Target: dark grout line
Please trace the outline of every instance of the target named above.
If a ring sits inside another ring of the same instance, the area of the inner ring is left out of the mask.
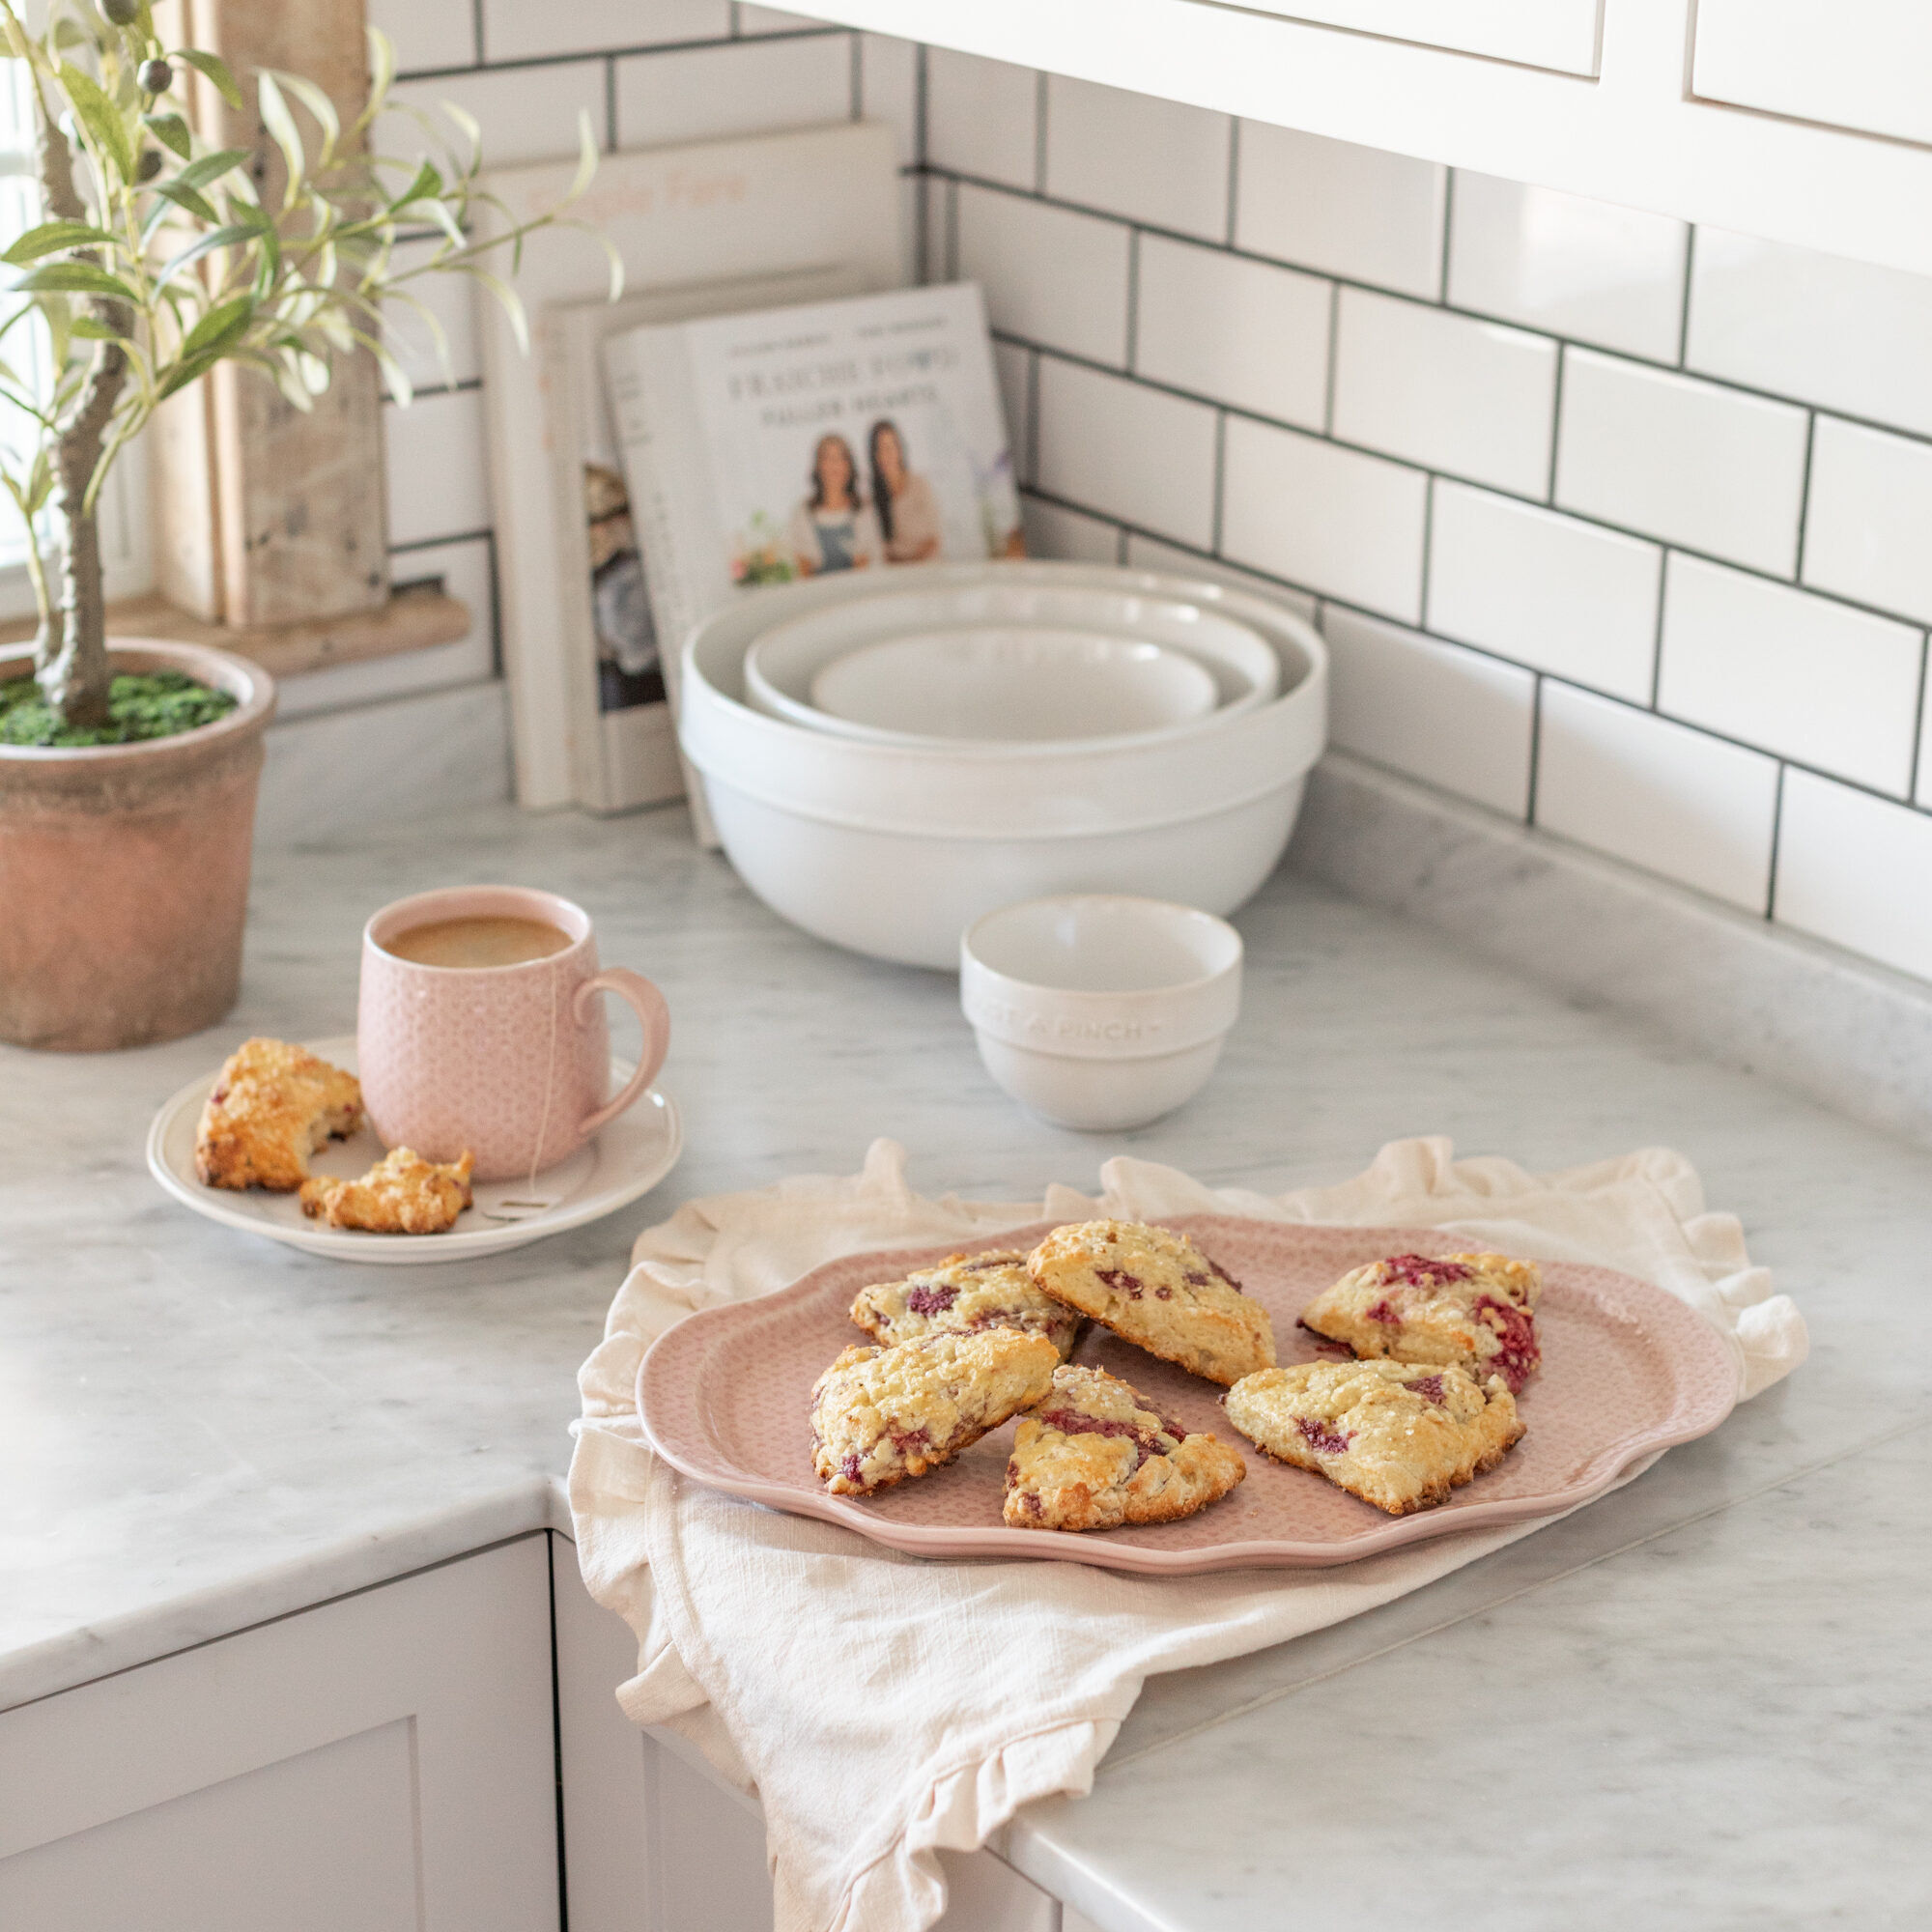
[[[1239,116],[1230,115],[1229,123],[1228,181],[1225,245],[1230,251],[1234,248],[1237,232],[1238,192],[1241,120]]]
[[[1767,923],[1775,923],[1778,877],[1778,864],[1787,764],[1780,761],[1776,775],[1772,831],[1767,872],[1766,902],[1763,916]]]
[[[1661,703],[1661,685],[1664,641],[1665,616],[1668,602],[1670,551],[1666,549],[1660,554],[1659,564],[1657,601],[1653,639],[1653,661],[1649,707],[1653,711],[1659,711]]]
[[[1696,224],[1686,223],[1683,268],[1683,282],[1675,366],[1682,371],[1687,366]]]
[[[1804,447],[1801,475],[1800,502],[1792,582],[1802,585],[1804,581],[1804,551],[1806,538],[1811,491],[1811,482],[1818,412],[1815,409],[1807,412]]]
[[[1561,439],[1564,380],[1568,352],[1567,346],[1559,341],[1557,348],[1556,364],[1552,394],[1549,459],[1545,502],[1553,509],[1556,503],[1556,487]]]
[[[1540,755],[1543,725],[1543,696],[1547,674],[1539,672],[1535,676],[1533,685],[1523,823],[1530,826],[1537,825],[1540,774]]]

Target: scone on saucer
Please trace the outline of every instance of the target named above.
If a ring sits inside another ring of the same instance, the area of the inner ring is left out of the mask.
[[[844,1350],[813,1385],[812,1429],[815,1472],[833,1493],[867,1494],[943,1465],[988,1432],[1045,1398],[1060,1359],[1057,1346],[1045,1337],[1005,1327],[968,1335],[934,1333],[887,1349],[857,1347]]]
[[[932,1333],[974,1333],[1000,1326],[1039,1334],[1054,1342],[1063,1362],[1071,1354],[1081,1318],[1034,1287],[1021,1250],[998,1250],[970,1256],[957,1252],[936,1265],[914,1271],[902,1279],[863,1288],[851,1307],[851,1320],[886,1346]]]
[[[1495,1466],[1525,1432],[1514,1400],[1500,1376],[1491,1376],[1483,1386],[1459,1367],[1377,1360],[1303,1363],[1260,1372],[1237,1382],[1223,1400],[1232,1425],[1274,1459],[1322,1475],[1359,1498],[1394,1516],[1446,1502],[1454,1490]]]
[[[1033,1250],[1028,1263],[1033,1282],[1045,1295],[1100,1322],[1126,1341],[1205,1378],[1227,1384],[1276,1362],[1275,1348],[1268,1314],[1187,1236],[1160,1227],[1111,1220],[1097,1220],[1057,1228]]]
[[[1014,1528],[1082,1531],[1177,1520],[1191,1515],[1227,1494],[1245,1478],[1242,1456],[1210,1434],[1189,1434],[1162,1418],[1129,1383],[1094,1367],[1063,1366],[1054,1372],[1051,1391],[1041,1406],[1021,1417],[1007,1470],[1004,1520]]]
[[[338,1228],[411,1235],[432,1235],[446,1232],[471,1204],[472,1156],[467,1150],[455,1163],[437,1165],[404,1146],[390,1151],[370,1172],[355,1180],[312,1177],[298,1190],[303,1214]]]
[[[1533,1315],[1542,1287],[1539,1264],[1492,1253],[1462,1253],[1435,1259],[1409,1254],[1378,1261],[1352,1270],[1304,1308],[1299,1321],[1309,1330],[1349,1347],[1357,1357],[1464,1367],[1479,1382],[1492,1374],[1500,1375],[1514,1395],[1542,1361]]]
[[[195,1160],[197,1178],[206,1185],[237,1190],[258,1187],[276,1192],[295,1192],[309,1176],[308,1155],[324,1147],[330,1137],[345,1138],[363,1123],[358,1080],[300,1047],[259,1037],[245,1041],[226,1062],[205,1104],[197,1130]]]

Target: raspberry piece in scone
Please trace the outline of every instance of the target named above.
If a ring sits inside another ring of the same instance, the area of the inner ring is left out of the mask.
[[[1062,1366],[1054,1374],[1051,1392],[1040,1406],[1021,1417],[1007,1473],[1004,1519],[1009,1526],[1079,1532],[1187,1517],[1230,1492],[1247,1473],[1242,1457],[1210,1434],[1190,1434],[1161,1417],[1130,1384],[1095,1367]]]
[[[1125,1341],[1206,1378],[1228,1384],[1276,1361],[1271,1326],[1266,1311],[1241,1292],[1240,1286],[1185,1236],[1158,1227],[1109,1219],[1057,1228],[1035,1248],[1027,1263],[1034,1282],[1047,1296],[1101,1322]]]
[[[1463,1253],[1434,1259],[1411,1254],[1381,1260],[1352,1270],[1303,1309],[1300,1321],[1309,1330],[1349,1347],[1357,1356],[1464,1367],[1479,1380],[1498,1373],[1515,1395],[1542,1360],[1533,1315],[1542,1287],[1539,1264],[1491,1253]]]
[[[846,1350],[818,1379],[813,1388],[812,1422],[815,1472],[834,1493],[866,1494],[942,1465],[992,1429],[1046,1397],[1060,1354],[1051,1340],[1015,1329],[991,1329],[974,1335],[932,1334],[886,1349],[859,1347]]]
[[[1232,1425],[1274,1459],[1320,1473],[1359,1498],[1395,1516],[1444,1503],[1455,1489],[1495,1466],[1525,1432],[1511,1393],[1497,1374],[1481,1385],[1460,1367],[1375,1359],[1297,1364],[1258,1373],[1236,1383],[1223,1400]]]
[[[1021,1250],[1002,1250],[971,1255],[956,1253],[936,1265],[911,1272],[902,1279],[863,1288],[851,1307],[851,1320],[882,1344],[891,1345],[934,1332],[972,1333],[1002,1326],[1040,1334],[1055,1343],[1062,1361],[1071,1355],[1081,1318],[1034,1287]]]

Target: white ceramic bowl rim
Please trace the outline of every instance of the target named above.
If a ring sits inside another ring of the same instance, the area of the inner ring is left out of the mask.
[[[962,959],[1016,991],[1047,996],[1054,1002],[1100,1002],[1178,996],[1205,988],[1241,967],[1245,950],[1238,931],[1225,920],[1199,908],[1134,894],[1072,893],[1046,895],[998,908],[974,921],[961,935]],[[1027,978],[998,963],[990,954],[1003,936],[998,928],[1043,922],[1059,914],[1104,907],[1128,912],[1164,934],[1198,933],[1222,956],[1191,978],[1144,986],[1105,988],[1060,985],[1049,980]]]

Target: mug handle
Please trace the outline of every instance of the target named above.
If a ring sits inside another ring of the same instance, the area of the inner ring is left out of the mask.
[[[649,980],[629,968],[607,968],[580,984],[573,999],[573,1015],[582,1024],[591,1002],[602,991],[617,993],[637,1013],[643,1032],[643,1050],[636,1071],[619,1094],[582,1120],[577,1130],[581,1139],[591,1136],[636,1102],[660,1071],[668,1049],[670,1026],[668,1005],[661,991]]]

